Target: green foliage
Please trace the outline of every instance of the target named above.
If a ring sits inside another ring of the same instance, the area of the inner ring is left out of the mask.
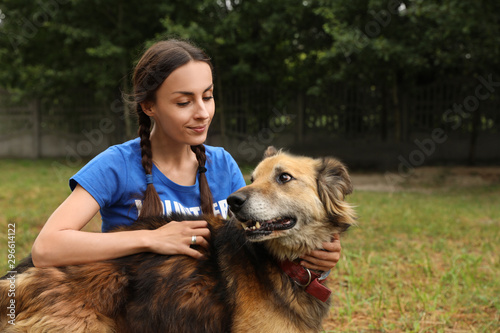
[[[499,2],[470,0],[462,1],[457,0],[437,1],[410,0],[402,1],[352,1],[348,3],[337,1],[318,0],[322,6],[315,11],[327,21],[323,28],[332,38],[333,42],[324,60],[338,65],[337,79],[351,81],[350,77],[354,76],[372,83],[383,81],[399,73],[409,79],[415,79],[424,75],[437,77],[438,75],[457,76],[491,72],[497,64],[500,53],[499,32],[499,12],[500,6]]]
[[[172,37],[190,39],[205,49],[215,62],[217,90],[223,92],[225,87],[240,87],[258,85],[279,88],[282,100],[290,100],[298,92],[328,97],[331,82],[354,86],[361,83],[372,85],[388,95],[397,96],[396,88],[412,86],[417,82],[432,82],[446,78],[483,76],[496,71],[500,61],[500,2],[488,0],[387,0],[356,0],[350,1],[312,0],[302,1],[278,0],[227,0],[159,1],[126,2],[119,0],[48,0],[43,2],[32,0],[4,0],[0,7],[5,16],[0,25],[0,85],[30,97],[36,96],[52,99],[71,99],[75,92],[84,89],[91,91],[107,101],[115,99],[119,90],[128,92],[131,69],[142,50],[156,40]]]
[[[123,88],[127,88],[130,69],[142,43],[162,28],[159,21],[165,11],[162,5],[155,1],[147,0],[141,2],[68,0],[33,1],[4,0],[0,6],[6,17],[0,27],[0,63],[0,80],[4,87],[19,91],[31,97],[37,96],[54,99],[71,98],[68,94],[84,89],[96,92],[100,98],[109,98],[115,94],[121,82]]]
[[[201,0],[183,4],[185,11],[178,11],[162,20],[166,31],[158,37],[175,36],[191,39],[207,50],[216,64],[217,74],[222,79],[217,83],[247,86],[255,84],[277,85],[287,87],[295,85],[302,89],[304,79],[311,80],[320,75],[320,70],[316,65],[319,51],[330,43],[330,38],[322,29],[323,20],[315,14],[311,3],[303,2],[292,2],[287,0],[233,1],[220,2]]]

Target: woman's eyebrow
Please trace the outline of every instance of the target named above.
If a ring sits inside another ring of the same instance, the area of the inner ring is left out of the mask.
[[[176,94],[176,93],[180,94],[189,95],[194,95],[194,92],[184,91],[176,91],[171,94]],[[204,93],[212,89],[214,85],[213,83],[202,92]]]

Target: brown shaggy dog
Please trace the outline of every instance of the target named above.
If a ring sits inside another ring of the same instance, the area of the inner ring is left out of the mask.
[[[35,268],[29,260],[19,266],[16,274],[6,275],[0,282],[0,331],[5,332],[152,332],[190,333],[195,332],[282,332],[291,333],[318,332],[329,309],[328,291],[316,273],[302,268],[292,262],[329,240],[332,234],[342,232],[354,223],[354,210],[343,199],[353,189],[345,166],[333,158],[314,159],[294,156],[268,148],[264,159],[254,171],[252,184],[237,191],[227,199],[234,216],[225,221],[214,217],[207,217],[212,234],[210,248],[203,259],[197,260],[187,256],[164,256],[151,253],[144,253],[107,261],[83,265],[54,268]],[[141,219],[132,226],[123,229],[154,229],[169,222],[165,217]],[[200,217],[175,216],[176,220],[195,219]],[[7,296],[13,289],[15,294]]]

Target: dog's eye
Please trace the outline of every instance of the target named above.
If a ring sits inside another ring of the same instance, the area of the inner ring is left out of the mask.
[[[280,184],[286,183],[293,179],[293,178],[290,174],[286,173],[281,173],[278,177],[277,179],[278,183],[282,183]]]

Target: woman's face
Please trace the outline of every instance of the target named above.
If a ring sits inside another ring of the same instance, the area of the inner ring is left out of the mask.
[[[165,143],[176,144],[198,145],[205,142],[209,126],[214,115],[215,109],[213,94],[212,72],[210,67],[207,63],[199,61],[191,61],[172,72],[160,86],[156,93],[156,101],[152,103],[146,103],[142,104],[143,109],[148,116],[153,117],[155,124],[152,133],[152,137],[159,137]]]

